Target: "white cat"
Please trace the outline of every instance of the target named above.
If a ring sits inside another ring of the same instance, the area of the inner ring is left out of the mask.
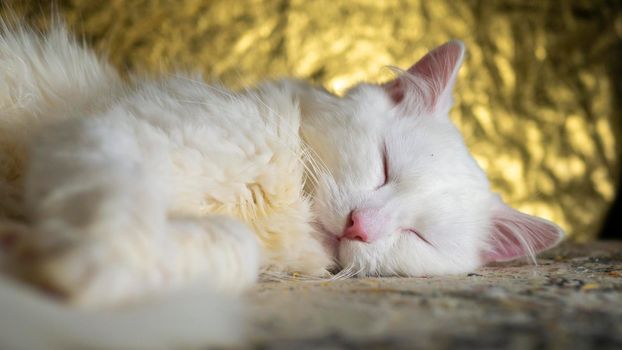
[[[79,305],[99,307],[133,301],[207,279],[214,290],[240,290],[254,282],[259,273],[329,276],[329,270],[341,268],[340,276],[391,275],[414,276],[468,272],[488,262],[533,255],[558,243],[564,234],[555,224],[508,208],[491,190],[484,174],[469,154],[458,131],[448,119],[453,84],[464,55],[464,45],[454,40],[436,49],[385,85],[359,84],[341,98],[296,80],[270,81],[240,92],[202,82],[198,76],[168,76],[158,80],[135,79],[126,82],[107,64],[69,38],[64,29],[56,27],[43,37],[27,29],[3,25],[0,41],[0,210],[6,271],[46,287]],[[13,286],[0,282],[0,303],[21,305]]]

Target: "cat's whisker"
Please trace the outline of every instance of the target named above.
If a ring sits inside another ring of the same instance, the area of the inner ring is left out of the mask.
[[[310,177],[311,175],[317,184],[317,173],[324,174],[330,174],[330,170],[315,151],[311,147],[307,147],[307,146],[303,139],[302,142],[303,155],[305,154],[309,155],[309,159],[311,162],[311,170],[305,166]],[[262,100],[259,96],[248,89],[244,90],[257,98],[255,99],[262,104],[276,115],[281,118],[283,117],[277,113]],[[242,86],[248,86],[243,76],[238,71],[238,78],[242,82]],[[298,135],[298,131],[289,130],[294,134]],[[304,159],[301,160],[304,162]]]
[[[314,185],[318,185],[320,181],[318,175],[322,175],[322,170],[320,166],[315,159],[306,146],[303,146],[303,160],[305,163],[309,163],[310,167],[307,168],[308,170],[306,175],[314,181]]]
[[[352,267],[353,266],[349,265],[343,268],[338,272],[334,275],[332,276],[331,280],[340,280],[346,278],[350,271]]]
[[[305,169],[305,173],[317,186],[318,180],[316,174],[317,164],[313,161],[310,168],[305,160],[305,156],[308,151],[306,148],[306,144],[303,142],[300,150],[301,154],[296,154],[296,159],[301,162],[301,164]],[[245,92],[254,99],[261,104],[277,118],[284,119],[283,117],[272,108],[265,103],[258,94],[253,91],[245,89]],[[299,137],[299,133],[297,130],[289,129],[289,124],[284,124],[285,128],[293,135],[297,138]],[[268,123],[275,123],[271,127],[277,128],[276,122],[274,122],[271,120],[267,120]],[[282,142],[278,137],[275,141]]]
[[[355,270],[355,266],[353,262],[337,274],[335,279],[337,280],[348,279],[358,275],[365,269],[362,265],[358,270]]]
[[[319,156],[315,157],[318,154],[303,142],[301,147],[303,156],[301,160],[306,169],[308,174],[314,179],[317,185],[317,172],[326,172],[330,173],[327,166],[323,162]],[[256,101],[262,104],[266,108],[270,111],[276,116],[282,119],[284,118],[275,111],[262,100],[257,94],[253,92],[248,92],[251,96],[255,97]],[[309,156],[308,160],[310,160],[311,168],[307,167],[304,157],[305,155]],[[299,131],[290,130],[291,134],[299,135]]]
[[[333,175],[330,169],[322,159],[313,148],[308,146],[304,139],[303,140],[305,154],[309,157],[309,161],[313,163],[313,169],[319,173],[319,175],[327,175],[333,178]]]

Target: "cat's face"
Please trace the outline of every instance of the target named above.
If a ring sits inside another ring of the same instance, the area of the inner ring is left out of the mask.
[[[451,88],[464,54],[463,44],[452,41],[433,51],[395,80],[383,85],[360,84],[341,98],[319,92],[312,106],[306,106],[303,136],[325,169],[316,175],[313,202],[318,228],[325,234],[341,267],[362,275],[405,275],[416,276],[470,271],[488,261],[507,260],[537,252],[555,244],[561,239],[562,231],[552,223],[520,213],[504,205],[490,189],[485,175],[470,155],[461,136],[447,116],[451,103]]]

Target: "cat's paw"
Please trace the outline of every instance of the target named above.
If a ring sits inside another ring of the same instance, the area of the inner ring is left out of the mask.
[[[50,255],[39,259],[34,268],[30,270],[30,278],[47,290],[59,296],[68,303],[82,307],[91,308],[105,307],[122,303],[145,294],[149,286],[136,269],[123,262],[123,257],[100,247],[86,247],[81,247]]]
[[[206,218],[196,219],[179,219],[171,221],[171,237],[175,240],[175,244],[178,248],[178,255],[185,257],[179,261],[179,270],[196,275],[203,274],[208,276],[216,288],[227,291],[237,291],[247,288],[256,281],[261,260],[261,252],[258,240],[247,225],[236,219],[224,216],[211,216]]]
[[[106,307],[136,301],[190,284],[200,279],[208,279],[214,288],[230,292],[242,291],[257,280],[261,253],[257,239],[249,228],[240,221],[226,217],[214,216],[210,218],[170,220],[168,232],[162,236],[125,235],[121,236],[111,235],[106,238],[62,241],[36,250],[32,260],[25,259],[22,268],[25,278],[56,294],[69,303],[88,308]]]

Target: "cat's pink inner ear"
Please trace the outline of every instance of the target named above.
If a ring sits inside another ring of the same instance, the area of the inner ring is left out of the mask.
[[[407,94],[416,94],[424,99],[418,102],[424,103],[428,110],[433,110],[439,102],[448,92],[450,93],[458,70],[461,64],[464,54],[464,44],[459,41],[451,41],[438,47],[430,52],[406,71],[414,78],[412,80],[407,77],[401,76],[392,81],[385,84],[383,86],[389,95],[396,104],[401,104]]]
[[[399,78],[385,84],[384,87],[386,91],[396,105],[401,103],[403,99],[405,94],[404,87],[402,82]]]
[[[492,225],[490,234],[488,238],[488,246],[482,253],[482,258],[485,263],[496,261],[507,261],[523,257],[527,257],[535,261],[535,255],[540,252],[548,249],[558,244],[563,239],[563,231],[556,225],[544,219],[526,214],[513,209],[500,202],[492,210]]]
[[[451,41],[438,47],[430,52],[419,61],[408,69],[409,73],[418,76],[435,85],[441,88],[445,88],[450,82],[458,68],[464,54],[464,44],[459,41]]]

